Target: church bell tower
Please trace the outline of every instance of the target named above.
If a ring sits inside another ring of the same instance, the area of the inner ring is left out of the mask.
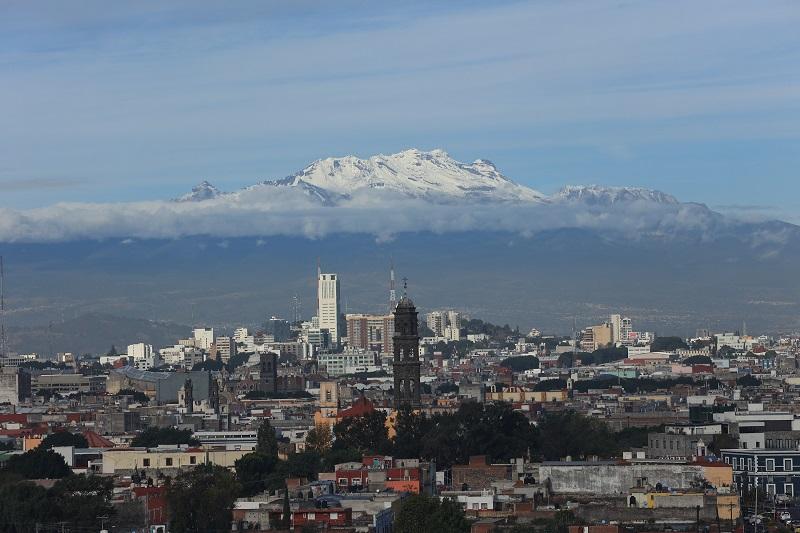
[[[417,312],[413,303],[405,294],[398,303],[394,311],[394,325],[395,333],[393,337],[394,355],[393,371],[394,375],[394,396],[395,408],[399,409],[403,405],[409,406],[412,410],[420,408],[420,375],[419,342]]]

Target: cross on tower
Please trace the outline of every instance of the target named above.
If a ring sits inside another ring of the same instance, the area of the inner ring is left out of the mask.
[[[407,296],[407,291],[408,279],[409,278],[406,277],[402,278],[403,282],[404,296]]]

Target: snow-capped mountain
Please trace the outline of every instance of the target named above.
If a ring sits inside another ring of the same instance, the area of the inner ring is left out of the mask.
[[[376,155],[364,160],[353,156],[317,160],[306,168],[290,177],[292,186],[307,184],[332,193],[347,196],[362,190],[381,190],[399,193],[405,196],[440,201],[452,200],[518,202],[541,202],[545,197],[542,193],[516,183],[501,174],[490,161],[478,160],[470,164],[458,162],[439,148],[428,152],[412,149],[390,155]]]
[[[465,202],[477,203],[492,202],[546,202],[546,196],[528,187],[518,184],[501,174],[493,164],[485,159],[466,164],[455,160],[442,150],[423,151],[411,149],[391,155],[378,155],[365,159],[350,156],[317,160],[299,172],[282,179],[265,181],[233,193],[223,193],[206,181],[192,189],[191,193],[180,197],[179,201],[200,201],[217,198],[223,195],[241,201],[255,195],[273,192],[277,189],[292,188],[325,205],[335,205],[354,196],[372,192],[426,200],[438,203]]]
[[[366,159],[350,156],[317,160],[302,170],[283,179],[267,180],[231,193],[223,193],[207,181],[202,182],[176,201],[230,200],[236,202],[260,202],[278,193],[301,193],[301,197],[326,206],[340,205],[356,197],[392,195],[404,198],[420,199],[436,203],[447,203],[581,204],[591,208],[633,202],[646,202],[675,206],[681,204],[675,197],[659,191],[637,187],[566,186],[550,197],[529,187],[517,183],[505,176],[488,160],[480,159],[468,164],[457,161],[440,149],[428,151],[410,149],[391,155],[377,155]]]
[[[192,188],[190,192],[179,197],[175,200],[181,202],[208,200],[216,198],[223,194],[219,189],[207,181],[205,180]]]
[[[579,202],[590,205],[610,205],[620,203],[640,201],[674,205],[679,204],[678,200],[671,195],[656,190],[632,187],[606,187],[595,185],[588,186],[565,186],[550,198],[555,202]]]

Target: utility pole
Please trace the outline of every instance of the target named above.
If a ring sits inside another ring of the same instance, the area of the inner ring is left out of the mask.
[[[699,516],[700,512],[700,506],[698,505],[696,505],[696,527],[697,533],[700,533],[700,520]]]

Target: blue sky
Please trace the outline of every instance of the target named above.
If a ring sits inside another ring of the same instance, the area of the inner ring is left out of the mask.
[[[564,184],[634,185],[661,189],[687,201],[701,201],[721,210],[800,221],[800,4],[795,1],[550,2],[235,2],[87,2],[4,2],[0,24],[0,207],[25,209],[65,201],[115,202],[175,197],[204,178],[227,190],[292,173],[319,157],[397,152],[408,147],[442,148],[460,160],[491,159],[507,176],[549,194]]]

